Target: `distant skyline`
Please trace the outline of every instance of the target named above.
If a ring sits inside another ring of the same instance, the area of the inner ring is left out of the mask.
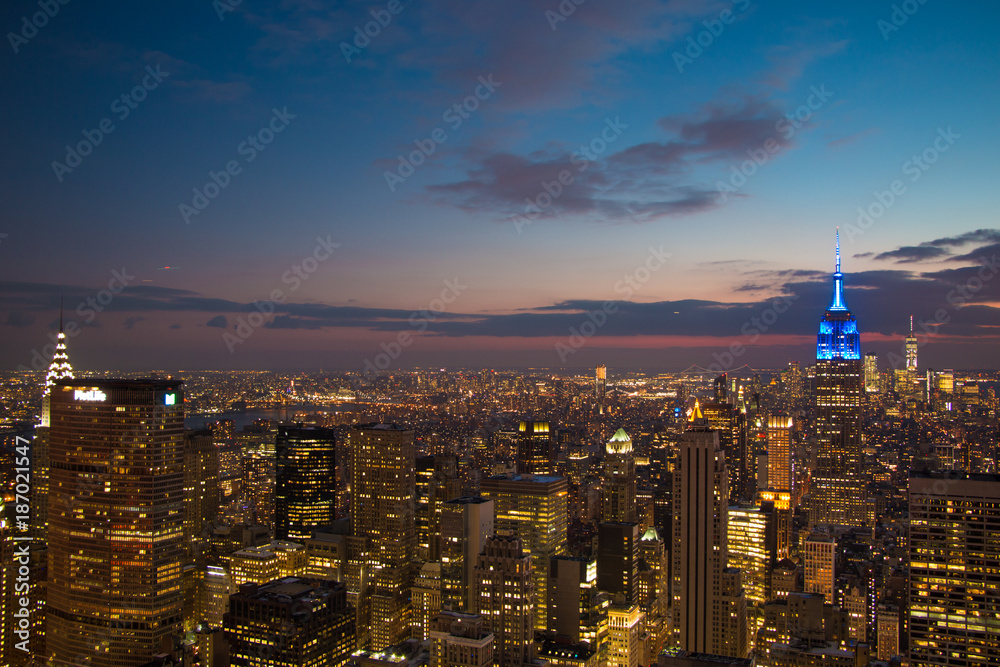
[[[770,367],[814,359],[817,326],[831,295],[835,228],[840,227],[847,302],[859,321],[862,353],[876,351],[883,369],[902,349],[911,314],[918,326],[920,368],[1000,368],[1000,236],[995,158],[999,152],[1000,48],[993,30],[1000,13],[995,2],[917,4],[913,14],[895,15],[893,2],[811,6],[793,2],[587,1],[566,15],[553,2],[419,2],[384,3],[288,1],[276,6],[249,3],[95,7],[68,3],[33,33],[27,26],[39,5],[19,0],[0,9],[6,52],[0,58],[5,85],[0,246],[0,368],[30,367],[58,328],[59,298],[65,299],[70,360],[80,370],[204,369],[361,370],[367,367],[592,367],[680,370],[692,364]]]

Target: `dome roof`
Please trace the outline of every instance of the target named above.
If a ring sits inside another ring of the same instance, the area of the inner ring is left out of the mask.
[[[606,452],[610,454],[632,453],[632,443],[631,439],[623,428],[619,428],[606,445]]]

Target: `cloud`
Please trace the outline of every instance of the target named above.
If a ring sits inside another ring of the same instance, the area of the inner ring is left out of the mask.
[[[137,316],[127,317],[123,324],[124,329],[128,330],[132,330],[135,325],[140,322],[147,319],[144,317]]]
[[[899,263],[908,263],[929,260],[945,259],[950,262],[980,262],[1000,252],[1000,230],[983,228],[953,236],[945,237],[921,243],[916,246],[903,246],[896,249],[878,254],[875,258],[893,260]],[[970,245],[980,246],[963,254],[953,255],[953,249]]]
[[[175,330],[181,329],[181,325],[179,324],[172,324],[168,329]]]
[[[940,247],[926,246],[904,246],[894,250],[881,253],[875,256],[875,260],[893,260],[899,263],[910,263],[937,259],[951,254],[946,250]]]
[[[830,272],[804,269],[761,270],[749,267],[741,272],[747,282],[733,291],[733,297],[755,296],[749,300],[682,299],[654,302],[619,301],[596,335],[626,339],[641,336],[710,337],[749,345],[756,335],[812,337],[832,292]],[[1000,273],[984,279],[978,261],[929,272],[899,269],[852,272],[845,276],[847,303],[858,318],[862,335],[903,336],[912,314],[919,321],[931,321],[942,308],[949,315],[946,323],[937,328],[941,340],[972,342],[997,339],[1000,309],[990,305],[1000,301]],[[264,326],[275,331],[350,329],[386,334],[408,331],[438,338],[486,337],[493,338],[565,338],[589,319],[588,313],[602,310],[605,301],[591,298],[569,298],[501,312],[448,312],[435,314],[405,309],[286,302],[275,305],[274,317]],[[150,317],[154,312],[212,314],[207,326],[225,329],[234,314],[255,312],[254,305],[179,290],[151,287],[128,287],[115,297],[115,311],[126,313],[126,326]],[[0,284],[0,307],[8,311],[7,326],[29,326],[27,318],[38,312],[51,315],[51,294],[59,294],[58,286],[25,282]],[[941,244],[968,245],[993,238],[988,229],[936,241]],[[903,260],[913,248],[935,248],[924,243],[899,249],[894,258]],[[979,285],[967,298],[956,299],[968,285]],[[67,294],[88,292],[79,286],[67,286]],[[770,310],[780,314],[776,317],[763,317]]]
[[[30,326],[34,323],[35,319],[31,314],[18,310],[9,310],[6,325],[21,328]]]
[[[694,115],[663,117],[657,124],[673,136],[662,141],[637,144],[602,157],[586,146],[551,145],[525,156],[499,151],[478,157],[469,168],[464,180],[426,187],[438,203],[453,205],[468,212],[497,211],[505,216],[537,214],[542,210],[545,216],[569,215],[604,221],[646,222],[673,216],[703,212],[719,206],[718,189],[686,182],[693,168],[706,163],[731,163],[747,159],[747,150],[761,150],[767,141],[773,142],[777,152],[792,145],[792,138],[780,130],[784,115],[774,102],[751,96],[727,102],[711,102]],[[594,141],[606,142],[608,129],[627,133],[628,125],[617,116],[596,128]]]

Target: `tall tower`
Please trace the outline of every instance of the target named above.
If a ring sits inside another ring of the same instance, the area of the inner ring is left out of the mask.
[[[415,457],[414,432],[392,424],[370,424],[357,426],[349,433],[352,460],[351,475],[351,533],[368,541],[368,557],[375,569],[372,576],[374,583],[371,599],[371,649],[380,650],[406,639],[409,630],[411,609],[409,603],[410,564],[416,553],[416,527],[414,513],[415,479]]]
[[[726,649],[721,640],[719,631],[724,625],[723,574],[727,567],[728,479],[725,455],[719,445],[719,433],[709,429],[696,408],[689,430],[683,434],[678,448],[677,467],[673,476],[673,583],[674,643],[683,649],[691,652],[722,654]]]
[[[906,369],[915,373],[918,367],[917,361],[918,343],[917,338],[914,333],[913,326],[913,317],[911,314],[910,319],[910,330],[908,335],[905,340],[905,359]]]
[[[865,519],[864,505],[867,495],[862,476],[861,457],[861,418],[862,376],[859,333],[856,319],[847,306],[844,295],[838,230],[833,298],[820,323],[817,348],[816,379],[816,431],[818,443],[818,461],[811,485],[810,524],[822,523],[861,526]]]
[[[183,395],[180,381],[166,380],[57,380],[51,387],[51,456],[47,622],[48,655],[55,664],[74,664],[87,659],[93,667],[125,667],[144,664],[160,651],[162,640],[179,630],[182,618],[181,566],[184,555]]]
[[[636,463],[631,440],[627,433],[621,427],[606,444],[601,509],[603,522],[638,522],[636,503]]]
[[[277,432],[275,461],[276,483],[275,508],[276,538],[282,540],[301,541],[309,538],[313,530],[333,522],[336,518],[335,435],[333,429],[289,427],[281,426]]]
[[[60,323],[54,355],[47,372],[42,404],[42,411],[40,425],[36,430],[35,439],[32,445],[32,466],[33,478],[32,493],[33,534],[44,546],[47,538],[47,522],[49,486],[49,455],[50,399],[51,389],[55,382],[62,379],[74,379],[73,370],[68,358],[63,325],[63,309],[60,305]]]
[[[604,408],[606,396],[607,376],[607,367],[603,364],[596,367],[595,374],[595,386],[594,391],[595,395],[595,399],[599,407],[599,414],[604,414]]]

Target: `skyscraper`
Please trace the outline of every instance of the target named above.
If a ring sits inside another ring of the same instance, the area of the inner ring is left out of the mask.
[[[517,441],[517,469],[522,474],[529,474],[546,475],[554,472],[556,455],[554,434],[550,428],[549,422],[541,421],[521,421],[518,428]]]
[[[626,603],[638,602],[638,580],[640,525],[634,522],[602,522],[598,527],[597,579],[599,588],[612,594],[622,594]]]
[[[478,597],[476,593],[474,568],[486,539],[494,534],[495,519],[494,501],[480,497],[461,497],[441,503],[441,530],[442,598],[453,610],[473,612],[477,611]]]
[[[639,520],[636,505],[636,463],[631,440],[627,433],[621,427],[606,444],[602,486],[602,501],[601,506],[602,522],[634,522]]]
[[[415,480],[415,452],[413,432],[392,424],[368,424],[354,427],[350,433],[351,457],[351,531],[353,536],[364,538],[368,541],[367,559],[376,566],[372,575],[374,582],[371,594],[371,648],[379,650],[400,642],[408,636],[410,621],[409,589],[411,562],[416,552],[416,530],[414,512]]]
[[[861,409],[862,381],[859,332],[856,319],[847,306],[844,296],[838,232],[833,298],[820,323],[817,346],[816,381],[816,432],[818,443],[817,467],[810,486],[811,502],[809,517],[811,524],[821,523],[860,526],[865,522],[864,503],[868,494],[862,477],[861,454]]]
[[[595,374],[594,396],[599,408],[599,414],[604,414],[604,410],[606,397],[607,377],[607,367],[603,364],[596,367]]]
[[[914,332],[913,325],[913,317],[911,314],[910,319],[910,330],[905,340],[905,368],[915,374],[918,367],[918,340]]]
[[[92,666],[120,667],[143,664],[160,651],[162,640],[178,630],[182,617],[181,566],[184,553],[183,542],[184,495],[183,490],[183,397],[180,380],[67,380],[56,381],[51,388],[49,557],[47,649],[52,661],[73,664],[88,657]]]
[[[521,667],[530,663],[534,659],[535,599],[531,560],[522,548],[521,540],[516,537],[497,537],[488,538],[478,559],[476,570],[479,612],[483,618],[488,629],[495,635],[494,650],[495,664],[499,667]]]
[[[772,489],[791,492],[793,488],[794,476],[792,460],[792,448],[794,428],[794,421],[792,417],[777,415],[770,415],[767,422],[767,454],[768,470],[767,475],[768,487]]]
[[[909,541],[909,655],[911,667],[992,665],[1000,664],[1000,619],[997,615],[1000,584],[1000,541],[1000,476],[984,474],[960,476],[932,473],[911,477],[909,483],[910,530]],[[879,640],[881,650],[882,634],[880,626]]]
[[[537,629],[544,630],[546,625],[547,588],[550,558],[566,553],[568,510],[568,483],[566,477],[552,477],[524,475],[511,478],[504,476],[493,477],[483,480],[480,487],[482,496],[493,500],[496,508],[495,532],[497,536],[511,536],[518,537],[531,558],[536,599],[534,612]]]
[[[872,352],[867,352],[864,357],[864,384],[865,392],[869,394],[878,393],[880,389],[880,379],[878,367],[878,357],[876,353]]]
[[[724,452],[720,449],[718,432],[708,428],[697,409],[689,430],[682,435],[678,449],[677,468],[673,477],[673,550],[672,557],[674,632],[674,644],[686,650],[702,653],[723,654],[726,648],[721,640],[721,630],[728,624],[723,618],[723,571],[727,568],[728,478]]]
[[[825,602],[831,604],[835,602],[833,595],[836,581],[835,567],[836,557],[836,540],[828,534],[814,531],[807,538],[804,543],[804,589],[806,593],[823,595]]]
[[[275,515],[276,539],[298,541],[308,539],[315,528],[332,523],[336,519],[335,458],[336,441],[334,431],[330,429],[293,427],[281,425],[276,436],[275,468],[276,474]]]
[[[643,628],[644,614],[637,603],[629,605],[616,605],[611,607],[608,612],[609,638],[608,667],[638,667],[640,661],[641,645],[640,640]]]
[[[219,473],[217,452],[212,440],[212,432],[206,429],[202,431],[186,431],[184,437],[184,524],[185,544],[190,555],[200,554],[204,539],[203,532],[217,515],[219,507]]]
[[[230,610],[225,616],[226,634],[229,642],[230,664],[234,666],[280,665],[338,667],[346,664],[354,648],[354,610],[348,605],[345,586],[337,582],[286,577],[263,585],[246,584],[230,598]]]

